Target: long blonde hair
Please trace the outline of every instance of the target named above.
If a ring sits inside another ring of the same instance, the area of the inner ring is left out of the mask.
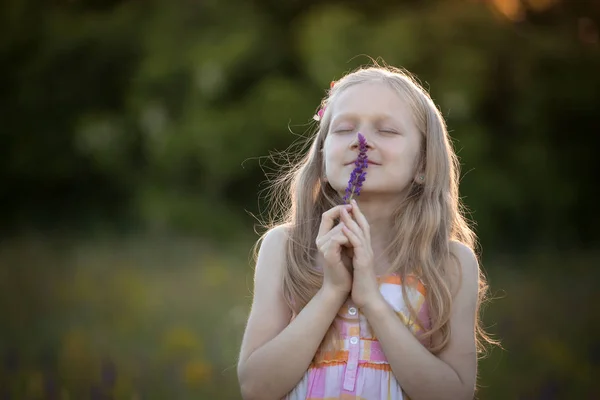
[[[321,106],[325,111],[312,138],[308,138],[310,146],[302,157],[289,165],[286,171],[278,176],[269,188],[272,218],[267,228],[286,224],[288,237],[286,254],[287,262],[282,285],[286,301],[293,313],[298,314],[321,287],[324,273],[315,266],[317,251],[315,242],[322,213],[343,202],[341,196],[324,179],[324,163],[322,150],[331,122],[331,106],[343,91],[353,86],[368,82],[381,82],[393,89],[408,103],[413,111],[417,126],[423,137],[418,167],[423,172],[425,184],[411,183],[407,196],[394,213],[396,237],[392,238],[390,248],[393,272],[399,273],[403,282],[407,274],[416,273],[426,287],[431,327],[421,338],[426,339],[439,332],[442,341],[425,340],[432,354],[438,353],[447,345],[450,335],[449,321],[453,297],[448,280],[449,266],[458,264],[450,249],[450,241],[457,241],[475,250],[476,237],[464,215],[458,192],[459,176],[459,163],[451,145],[443,116],[425,90],[409,72],[393,67],[376,65],[360,68],[344,76],[331,87]],[[483,329],[477,316],[476,327],[478,351],[482,350],[484,344],[494,342]],[[484,275],[480,271],[478,309],[488,290]],[[410,302],[405,301],[409,307],[412,320],[417,321],[417,315]],[[407,299],[406,289],[403,284],[403,297]]]

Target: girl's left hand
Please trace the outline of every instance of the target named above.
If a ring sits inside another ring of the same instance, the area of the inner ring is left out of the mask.
[[[374,257],[371,244],[370,229],[368,222],[365,217],[359,209],[355,200],[351,201],[352,208],[351,211],[354,218],[344,209],[341,213],[341,219],[346,226],[342,229],[352,245],[353,255],[352,261],[353,267],[353,281],[351,295],[352,300],[358,308],[362,308],[373,301],[377,301],[380,294],[377,278],[374,267]]]

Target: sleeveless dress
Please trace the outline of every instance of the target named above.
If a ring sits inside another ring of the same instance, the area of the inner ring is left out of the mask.
[[[371,329],[366,319],[349,298],[339,311],[334,321],[339,336],[341,350],[333,352],[325,350],[321,345],[307,371],[295,388],[283,400],[331,400],[335,399],[358,400],[395,400],[408,399],[397,382],[380,344]],[[413,275],[409,275],[405,280],[407,296],[413,308],[418,313],[418,321],[423,321],[423,327],[416,321],[410,321],[410,312],[403,299],[401,278],[396,273],[378,278],[380,291],[385,299],[393,308],[398,316],[409,328],[417,338],[426,330],[430,329],[430,320],[425,295],[425,289],[421,281]]]

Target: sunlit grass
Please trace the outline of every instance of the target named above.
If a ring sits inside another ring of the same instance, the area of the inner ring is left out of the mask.
[[[239,346],[251,297],[252,267],[248,257],[252,243],[237,243],[233,250],[217,249],[195,240],[134,238],[110,241],[16,241],[0,247],[0,306],[2,328],[0,378],[0,395],[12,394],[13,398],[35,399],[50,394],[62,399],[99,398],[111,396],[116,399],[214,399],[239,399],[235,368]],[[591,377],[599,375],[600,347],[594,342],[600,331],[598,321],[592,319],[592,306],[600,301],[600,296],[593,286],[589,268],[599,258],[566,260],[548,257],[518,262],[506,260],[487,264],[493,296],[498,297],[485,310],[485,321],[506,349],[495,349],[481,363],[480,399],[535,398],[554,389],[568,398],[583,397],[591,394]]]
[[[5,338],[0,346],[3,356],[2,381],[14,396],[35,398],[48,391],[70,398],[87,398],[95,392],[120,398],[184,398],[191,396],[237,398],[235,363],[250,294],[248,253],[215,255],[201,243],[184,245],[175,241],[158,241],[142,244],[133,240],[126,242],[70,244],[58,252],[51,243],[37,245],[17,243],[3,250],[0,256],[2,325]]]

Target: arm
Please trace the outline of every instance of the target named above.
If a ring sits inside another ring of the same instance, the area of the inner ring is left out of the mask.
[[[242,344],[238,368],[238,376],[243,399],[279,399],[286,395],[301,380],[327,331],[345,300],[347,295],[333,290],[322,288],[294,319],[290,324],[291,312],[285,302],[283,295],[282,282],[285,265],[285,246],[287,237],[284,227],[278,227],[267,234],[260,249],[255,272],[255,283],[253,303]]]
[[[478,265],[475,257],[471,250],[462,244],[453,243],[450,250],[457,256],[462,274],[457,271],[451,275],[451,290],[459,289],[453,303],[450,323],[451,337],[447,346],[437,357],[428,351],[409,330],[397,316],[382,296],[364,306],[363,311],[380,342],[394,374],[401,386],[412,399],[472,399],[474,395],[477,365],[475,334],[474,328],[478,295]]]

